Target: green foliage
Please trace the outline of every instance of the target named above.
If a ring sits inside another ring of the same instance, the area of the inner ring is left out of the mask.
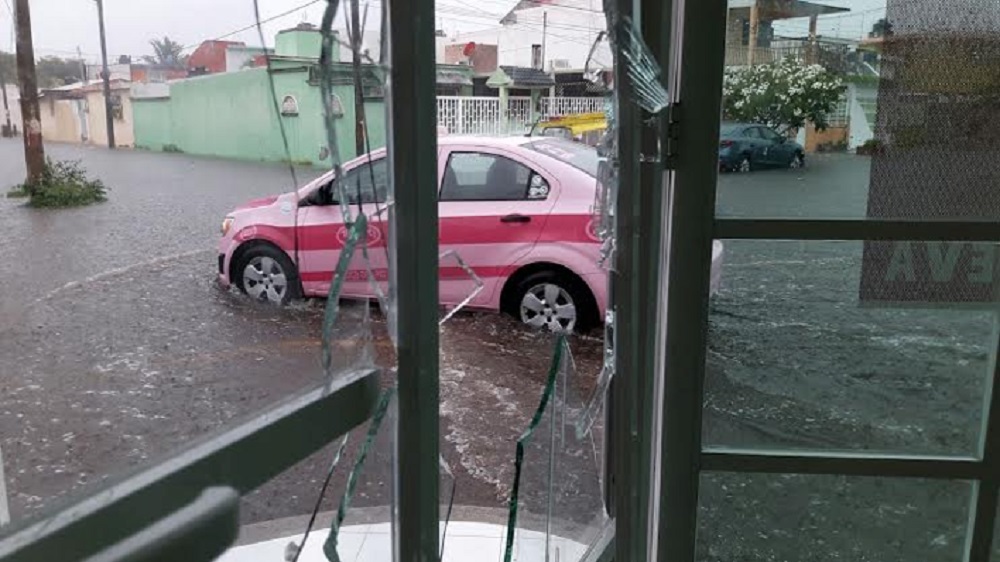
[[[182,57],[183,45],[173,40],[166,36],[161,39],[154,39],[149,42],[154,52],[154,56],[144,56],[143,59],[147,62],[152,64],[171,65],[177,65],[185,63],[185,57]]]
[[[33,184],[21,184],[14,189],[30,193],[30,205],[34,207],[57,208],[79,206],[105,201],[107,189],[100,180],[88,178],[85,171],[79,161],[54,161],[47,158],[41,179]]]
[[[893,34],[893,25],[885,18],[881,18],[874,23],[868,35],[871,38],[887,37]]]
[[[163,145],[162,150],[163,152],[172,153],[183,153],[183,150],[179,147],[177,145],[168,143],[168,144]]]
[[[790,57],[773,63],[747,67],[731,67],[726,69],[723,85],[723,113],[726,120],[765,124],[781,131],[802,127],[808,121],[812,122],[818,131],[827,127],[827,115],[839,101],[844,88],[842,79],[819,65],[805,65]]]
[[[30,194],[27,190],[23,184],[16,186],[8,191],[6,195],[7,198],[22,198],[30,196]]]
[[[36,62],[36,77],[41,88],[49,88],[61,86],[71,83],[82,81],[81,68],[81,61],[77,59],[65,59],[55,56],[40,57]],[[12,53],[0,52],[0,68],[7,84],[17,83],[17,76],[16,55]]]
[[[56,87],[82,81],[81,61],[78,59],[65,59],[55,56],[46,56],[36,60],[36,74],[40,88],[47,88]]]

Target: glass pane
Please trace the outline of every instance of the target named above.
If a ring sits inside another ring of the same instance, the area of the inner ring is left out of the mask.
[[[361,88],[354,88],[352,73],[338,63],[334,90],[324,97],[323,74],[319,69],[321,5],[305,11],[262,6],[260,34],[252,1],[201,22],[175,21],[176,6],[169,1],[117,7],[107,22],[109,42],[137,56],[110,57],[110,116],[106,112],[97,39],[78,56],[59,46],[62,24],[97,29],[96,3],[71,7],[33,5],[36,41],[61,48],[58,54],[37,50],[36,72],[42,92],[41,132],[50,165],[29,198],[0,198],[0,220],[19,234],[0,243],[6,259],[0,274],[20,288],[0,297],[0,370],[12,385],[0,399],[0,441],[13,519],[36,515],[59,498],[97,489],[113,478],[213,432],[224,430],[288,396],[339,378],[347,371],[391,361],[391,343],[385,332],[386,316],[361,301],[387,293],[385,247],[385,165],[365,169],[355,155],[383,148],[386,132],[378,69],[366,60]],[[308,514],[332,453],[325,450],[243,500],[244,524]],[[26,178],[22,140],[3,138],[0,142],[4,192]],[[107,187],[106,202],[75,208],[41,208],[81,202],[74,197],[95,191],[97,179]],[[364,149],[357,151],[354,122],[355,91],[366,110]],[[329,186],[332,177],[355,181],[355,198]],[[368,39],[379,36],[378,16],[368,21]],[[10,107],[20,108],[17,92],[8,88]],[[108,115],[117,150],[109,150]],[[205,40],[231,30],[230,41]],[[326,110],[335,114],[329,130],[323,116]],[[0,56],[11,82],[8,54]]]
[[[529,561],[554,559],[580,560],[607,520],[602,491],[603,460],[598,452],[599,437],[592,432],[577,431],[586,420],[580,416],[584,408],[583,389],[572,354],[564,338],[556,340],[556,351],[535,411],[528,425],[517,441],[509,517],[506,538],[504,560]]]
[[[719,148],[718,216],[857,218],[929,220],[994,220],[1000,217],[1000,200],[994,187],[1000,177],[1000,164],[986,156],[1000,147],[1000,139],[986,123],[994,122],[999,84],[995,69],[1000,58],[1000,17],[992,2],[939,2],[931,0],[854,0],[815,6],[811,4],[747,3],[728,9],[727,21],[722,133]],[[741,134],[743,125],[765,125],[781,134],[781,140],[750,138]]]
[[[703,442],[708,446],[872,451],[902,453],[978,455],[985,383],[991,373],[995,342],[995,311],[977,309],[965,302],[959,290],[980,267],[973,260],[996,251],[996,245],[959,244],[942,247],[912,242],[912,259],[875,260],[860,242],[726,241],[721,288],[711,301]],[[901,303],[891,289],[902,284],[912,292],[922,280],[936,288],[938,299]]]
[[[802,560],[805,552],[807,558],[819,560],[855,560],[955,562],[963,559],[972,487],[971,483],[930,480],[833,476],[708,473],[702,476],[699,497],[699,522],[697,560],[707,561],[743,560],[749,562],[772,560]]]

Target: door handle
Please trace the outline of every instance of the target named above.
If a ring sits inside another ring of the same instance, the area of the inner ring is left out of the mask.
[[[531,221],[531,217],[526,215],[518,214],[510,214],[500,218],[500,222],[507,223],[528,223]]]

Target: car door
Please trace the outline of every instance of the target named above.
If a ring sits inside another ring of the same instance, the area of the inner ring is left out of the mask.
[[[765,144],[758,127],[752,126],[744,129],[741,134],[743,143],[748,147],[751,162],[754,167],[758,167],[766,164],[765,153]]]
[[[766,159],[769,166],[787,166],[790,161],[792,156],[791,143],[785,142],[785,138],[780,135],[772,129],[765,127],[759,127],[759,131],[763,140],[766,144]]]
[[[298,220],[299,270],[305,292],[312,295],[328,293],[341,252],[349,238],[350,224],[345,224],[339,194],[332,194],[329,198],[299,207]],[[345,170],[343,182],[347,194],[346,199],[353,218],[362,210],[368,218],[367,237],[367,250],[372,273],[384,290],[388,275],[387,234],[387,214],[385,210],[388,182],[387,160],[383,153],[369,161],[362,161]],[[359,243],[348,265],[340,295],[354,297],[373,297],[367,266],[362,256],[362,248]],[[322,189],[330,190],[329,181]]]
[[[539,238],[558,195],[559,186],[556,180],[532,160],[518,153],[493,147],[452,147],[442,149],[439,171],[441,176],[439,196],[440,278],[440,299],[442,304],[454,305],[463,301],[475,288],[475,283],[461,264],[469,266],[483,282],[484,288],[470,304],[474,306],[482,306],[489,302],[494,292],[516,262],[530,251]]]

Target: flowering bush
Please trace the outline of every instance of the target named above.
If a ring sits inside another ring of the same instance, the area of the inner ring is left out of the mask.
[[[811,121],[820,131],[827,127],[826,114],[830,112],[839,101],[844,86],[841,78],[817,64],[805,65],[790,57],[773,63],[746,67],[731,67],[726,69],[723,84],[723,117],[728,120],[766,124],[782,132],[803,126],[806,121]]]

